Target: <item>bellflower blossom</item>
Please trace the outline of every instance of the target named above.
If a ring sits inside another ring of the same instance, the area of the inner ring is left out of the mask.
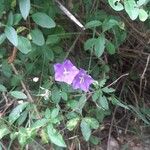
[[[74,89],[80,89],[86,92],[90,89],[89,88],[90,84],[91,84],[95,81],[94,80],[90,75],[86,74],[86,71],[84,69],[80,69],[79,73],[76,75],[73,81],[72,86]]]
[[[75,77],[79,72],[79,70],[72,64],[70,60],[65,60],[62,64],[58,63],[54,64],[55,78],[56,81],[64,82],[68,84],[71,84],[73,81]]]

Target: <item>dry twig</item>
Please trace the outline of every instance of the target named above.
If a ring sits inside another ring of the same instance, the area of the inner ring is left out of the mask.
[[[124,74],[122,75],[113,82],[110,84],[106,86],[109,87],[117,83],[119,79],[120,80],[123,76],[124,77],[129,75],[129,73]]]
[[[146,66],[145,67],[143,72],[141,76],[140,83],[140,87],[139,98],[141,96],[142,92],[142,84],[143,80],[145,77],[146,70],[147,70],[150,59],[150,53],[147,58]]]
[[[21,83],[22,87],[27,95],[29,102],[34,103],[34,101],[31,96],[29,92],[26,87],[25,83],[21,80]],[[20,75],[19,74],[13,63],[9,64],[11,65],[13,70],[16,75]],[[41,118],[40,114],[39,114],[37,109],[35,107],[35,110],[37,114],[38,118]]]

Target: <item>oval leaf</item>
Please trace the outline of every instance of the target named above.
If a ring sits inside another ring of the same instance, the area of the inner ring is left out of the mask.
[[[137,5],[134,0],[125,0],[124,3],[125,9],[127,13],[132,20],[134,20],[138,17],[139,13],[139,7],[138,9]]]
[[[27,99],[27,97],[23,92],[17,91],[13,91],[9,93],[11,94],[11,96],[15,97],[17,99]]]
[[[104,34],[101,34],[97,39],[95,45],[95,54],[98,58],[99,57],[103,54],[105,47],[105,38]]]
[[[17,48],[23,53],[26,54],[30,52],[31,50],[31,43],[30,42],[27,38],[20,36],[19,36],[18,40],[19,39]]]
[[[25,102],[21,104],[14,108],[10,114],[9,115],[9,121],[10,123],[14,123],[20,116],[23,110],[28,106],[29,102]]]
[[[10,133],[9,129],[7,127],[3,127],[1,128],[0,129],[0,140],[6,135]]]
[[[39,29],[35,29],[31,31],[32,42],[37,45],[40,46],[44,45],[45,42],[43,34]]]
[[[47,126],[47,131],[49,138],[50,139],[52,143],[56,144],[58,146],[62,147],[66,147],[66,145],[61,134],[51,125],[51,124]]]
[[[144,22],[148,17],[148,16],[147,12],[143,9],[140,9],[139,14],[139,19]]]
[[[107,111],[109,108],[108,102],[105,96],[101,96],[100,95],[99,102],[102,108],[106,109]]]
[[[0,85],[0,91],[2,92],[6,92],[7,90],[5,86],[1,84]]]
[[[18,38],[17,33],[14,28],[10,26],[6,26],[5,29],[5,34],[8,40],[15,46],[19,45],[18,44]]]
[[[106,48],[108,53],[111,55],[115,54],[115,49],[116,49],[114,44],[112,42],[108,41],[106,44]]]
[[[87,40],[84,44],[84,50],[92,50],[95,44],[97,39],[95,38],[91,38]]]
[[[2,44],[6,38],[6,35],[4,33],[0,35],[0,44]]]
[[[47,28],[54,28],[56,25],[54,21],[46,14],[44,13],[38,12],[34,14],[33,13],[32,18],[34,22],[42,27]]]
[[[77,117],[72,119],[68,121],[67,120],[67,125],[66,125],[68,130],[71,131],[76,127],[80,119],[81,118]]]
[[[22,15],[22,16],[26,21],[27,16],[29,15],[30,7],[30,0],[19,0],[19,5],[20,11]]]
[[[89,22],[84,26],[87,28],[92,28],[100,26],[102,24],[101,21],[98,20],[94,20]]]
[[[90,127],[87,122],[83,119],[84,120],[82,120],[80,125],[82,134],[85,140],[88,141],[91,135],[91,131]]]

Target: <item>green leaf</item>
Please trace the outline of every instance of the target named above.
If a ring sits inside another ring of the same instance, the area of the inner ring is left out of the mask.
[[[136,113],[136,114],[138,117],[139,118],[145,122],[146,124],[150,125],[150,122],[146,119],[145,115],[141,113],[138,109],[131,105],[128,107],[132,109],[131,110],[135,113]]]
[[[123,108],[128,109],[130,108],[126,105],[122,103],[114,97],[112,98],[111,99],[112,104],[117,105]]]
[[[95,38],[91,38],[87,40],[84,44],[84,50],[92,50],[93,49],[97,39]]]
[[[91,129],[98,129],[99,125],[99,122],[94,118],[90,117],[87,117],[83,118],[85,122],[89,125]]]
[[[109,54],[111,55],[115,54],[115,52],[116,48],[115,48],[114,44],[109,41],[107,41],[106,45],[106,49]]]
[[[110,109],[109,108],[108,102],[105,96],[100,96],[99,101],[98,101],[102,108],[104,108],[106,110]]]
[[[106,93],[110,93],[115,92],[115,89],[106,87],[102,88],[102,91]]]
[[[40,120],[37,120],[37,121],[33,123],[31,127],[35,129],[36,128],[37,129],[41,127],[43,127],[47,124],[48,120],[44,118]]]
[[[100,139],[98,137],[91,135],[90,140],[91,143],[95,145],[98,145],[100,141]]]
[[[63,147],[67,147],[64,141],[62,135],[53,127],[54,126],[50,124],[50,125],[47,126],[47,131],[49,138],[51,141],[53,143],[58,146]]]
[[[19,39],[17,48],[24,54],[26,54],[30,52],[32,48],[31,49],[31,44],[29,40],[26,38],[22,36],[19,36],[18,41]]]
[[[104,34],[101,34],[97,39],[95,45],[95,54],[98,58],[99,57],[103,54],[105,47],[105,38]]]
[[[37,45],[40,46],[44,45],[45,42],[43,34],[41,31],[42,30],[36,29],[32,30],[31,31],[32,42]]]
[[[2,144],[0,142],[0,150],[4,150],[2,148]]]
[[[83,94],[80,98],[78,103],[76,107],[75,106],[75,111],[81,114],[82,112],[83,107],[85,106],[87,98],[86,100],[86,94]]]
[[[139,7],[145,4],[147,2],[145,1],[150,1],[148,0],[138,0],[137,3],[138,7]]]
[[[20,85],[21,80],[23,80],[23,75],[19,74],[20,75],[13,75],[11,79],[11,86],[17,87],[16,86]]]
[[[17,46],[18,44],[18,38],[17,33],[14,28],[10,26],[6,26],[5,29],[5,31],[4,31],[7,38],[14,46]]]
[[[124,8],[122,4],[117,0],[108,0],[109,4],[114,10],[119,11],[123,10]]]
[[[51,119],[54,119],[58,116],[59,112],[60,109],[58,108],[54,108],[51,113]]]
[[[5,86],[1,84],[0,85],[0,92],[6,92],[7,90]]]
[[[101,21],[97,20],[92,20],[94,21],[91,21],[87,23],[86,22],[85,28],[94,28],[100,26],[102,24]]]
[[[143,9],[140,9],[139,12],[139,19],[144,22],[148,17],[148,13]]]
[[[104,87],[104,86],[106,83],[106,79],[102,79],[104,80],[100,80],[99,83],[100,87]]]
[[[23,92],[17,91],[12,91],[10,92],[11,96],[15,97],[17,99],[27,99],[27,97]]]
[[[51,44],[49,45],[54,45],[58,43],[59,43],[60,39],[57,35],[48,35],[46,42],[46,45]]]
[[[6,135],[10,133],[9,129],[7,127],[3,126],[1,126],[0,129],[0,140]]]
[[[95,101],[99,98],[100,94],[100,91],[95,91],[93,95],[92,96],[92,100]]]
[[[54,59],[54,53],[52,49],[51,49],[47,46],[43,46],[42,49],[44,53],[44,56],[46,60],[53,61]]]
[[[52,118],[51,117],[51,113],[50,109],[46,108],[45,112],[44,115],[45,113],[45,118],[48,119]]]
[[[119,24],[119,22],[117,20],[113,19],[107,19],[103,22],[102,26],[103,32],[104,32],[111,29],[115,26],[118,26]]]
[[[12,11],[10,11],[8,17],[7,22],[7,26],[12,26],[13,24],[13,15]]]
[[[21,14],[17,13],[18,14],[14,14],[13,25],[18,25],[19,22],[22,18]]]
[[[61,92],[57,89],[56,89],[52,91],[52,101],[55,103],[59,103],[61,98]]]
[[[67,101],[68,100],[68,96],[66,92],[61,92],[61,96],[63,100]]]
[[[66,126],[69,131],[72,131],[77,125],[80,119],[81,118],[78,117],[74,118],[68,121],[67,122]]]
[[[125,9],[127,13],[132,20],[134,20],[138,17],[139,13],[139,9],[135,1],[136,0],[125,0],[124,3]]]
[[[2,44],[6,38],[6,36],[3,32],[0,36],[0,44]]]
[[[47,28],[54,28],[56,25],[54,21],[46,14],[44,13],[38,12],[34,14],[33,13],[32,18],[34,22],[42,27]]]
[[[5,76],[9,78],[9,76],[10,78],[12,74],[12,70],[10,69],[12,69],[10,65],[9,65],[7,61],[3,61],[5,62],[2,62],[2,71]]]
[[[28,111],[24,111],[24,113],[23,111],[17,121],[17,124],[20,126],[24,123],[28,116]]]
[[[22,15],[22,16],[24,19],[25,21],[28,15],[29,15],[30,9],[30,0],[19,0],[19,5],[20,11]]]
[[[91,135],[91,129],[88,123],[83,119],[82,120],[80,125],[82,134],[85,140],[88,141]]]
[[[32,128],[28,128],[26,127],[27,128],[20,127],[19,130],[17,137],[18,137],[19,144],[23,147],[27,144],[31,143],[33,140],[35,136],[36,132],[36,130]]]
[[[23,111],[29,104],[29,102],[25,102],[17,106],[13,109],[9,115],[9,121],[10,123],[14,123],[20,116]]]

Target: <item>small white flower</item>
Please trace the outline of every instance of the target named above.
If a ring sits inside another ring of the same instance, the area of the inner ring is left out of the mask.
[[[33,82],[38,82],[39,80],[39,78],[38,77],[34,77],[33,80]]]
[[[18,104],[22,104],[23,102],[23,100],[19,100],[18,103]]]
[[[41,89],[45,92],[41,94],[36,95],[38,96],[41,96],[42,97],[46,100],[50,97],[51,93],[49,90],[42,87],[39,88]]]

